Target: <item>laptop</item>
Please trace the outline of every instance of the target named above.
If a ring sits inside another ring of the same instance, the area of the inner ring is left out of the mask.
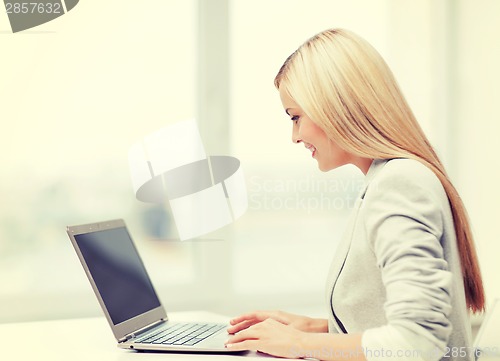
[[[500,360],[500,336],[499,338],[500,330],[500,298],[496,298],[491,305],[487,308],[485,317],[482,322],[474,342],[476,360],[488,359],[487,360],[493,359]]]
[[[197,322],[182,323],[169,321],[167,314],[157,295],[140,256],[123,220],[119,219],[103,222],[67,227],[68,234],[106,317],[120,348],[138,350],[187,352],[233,352],[224,347],[224,343],[228,336],[226,329],[228,324]]]

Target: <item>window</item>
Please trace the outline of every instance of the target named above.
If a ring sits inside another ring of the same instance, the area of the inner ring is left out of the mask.
[[[500,180],[492,147],[499,127],[494,125],[495,85],[500,83],[497,67],[500,51],[494,37],[483,35],[498,33],[499,2],[494,0],[443,2],[428,1],[312,0],[308,1],[220,0],[215,1],[151,0],[143,3],[113,0],[100,4],[83,3],[64,16],[21,34],[10,34],[7,16],[0,14],[0,41],[2,52],[0,96],[0,150],[2,157],[0,228],[0,305],[9,312],[0,315],[0,322],[102,314],[65,232],[65,226],[117,218],[125,218],[160,297],[169,311],[200,308],[230,315],[254,308],[308,309],[321,315],[324,284],[328,268],[363,177],[351,166],[322,174],[306,150],[291,143],[291,123],[282,108],[272,80],[285,58],[310,36],[329,27],[344,27],[359,33],[376,47],[391,67],[421,125],[440,154],[465,201],[474,223],[487,286],[495,293],[496,252],[491,252],[495,220],[496,186]],[[237,156],[245,174],[249,200],[248,212],[234,223],[195,241],[173,242],[168,240],[176,237],[168,206],[158,206],[139,202],[134,198],[127,161],[128,148],[140,139],[170,123],[197,117],[208,154]]]
[[[79,6],[65,16],[22,34],[1,33],[2,60],[0,96],[2,100],[1,114],[0,151],[3,155],[0,191],[3,197],[0,213],[0,274],[3,281],[0,293],[2,307],[9,310],[0,317],[0,321],[101,314],[65,230],[66,226],[117,218],[126,220],[153,277],[160,288],[167,284],[181,296],[185,285],[200,282],[200,271],[195,264],[199,258],[194,245],[158,240],[175,236],[164,227],[168,225],[168,214],[164,208],[137,201],[133,195],[127,160],[128,149],[135,142],[169,123],[194,117],[196,107],[195,84],[196,51],[195,42],[196,19],[194,2],[180,0],[158,1],[143,3],[112,1]],[[7,18],[2,16],[0,28],[8,29]]]

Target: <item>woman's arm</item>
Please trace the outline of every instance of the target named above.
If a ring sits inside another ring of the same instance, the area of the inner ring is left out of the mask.
[[[310,334],[304,335],[303,342],[301,345],[301,353],[299,357],[304,358],[315,358],[326,361],[341,360],[362,361],[366,360],[362,347],[362,333],[346,334],[340,334],[320,333],[318,334]]]
[[[444,354],[452,329],[451,321],[453,276],[446,259],[444,247],[448,242],[455,242],[453,231],[445,234],[446,225],[454,224],[446,195],[439,180],[433,172],[424,165],[415,161],[402,159],[389,161],[380,173],[370,184],[364,198],[363,220],[367,235],[367,244],[375,254],[386,294],[384,309],[387,325],[365,330],[362,344],[368,350],[391,349],[397,351],[405,350],[412,354],[412,359],[439,360]]]

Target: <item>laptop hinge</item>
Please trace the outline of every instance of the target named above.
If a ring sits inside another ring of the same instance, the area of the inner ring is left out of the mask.
[[[163,318],[159,320],[142,328],[135,331],[126,335],[122,338],[117,341],[119,342],[125,342],[136,337],[140,334],[149,330],[159,325],[164,322],[166,321]]]

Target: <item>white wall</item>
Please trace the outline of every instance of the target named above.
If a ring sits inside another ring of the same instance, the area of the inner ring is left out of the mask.
[[[200,243],[171,243],[154,240],[144,220],[157,210],[135,201],[130,183],[126,155],[129,146],[138,139],[168,123],[196,115],[196,50],[195,46],[196,8],[194,2],[181,0],[151,0],[138,7],[136,1],[83,1],[65,16],[25,33],[10,34],[6,14],[0,11],[0,151],[2,162],[0,181],[0,282],[0,322],[101,314],[64,231],[66,225],[122,217],[128,221],[161,296],[170,309],[203,308],[232,314],[256,307],[305,308],[322,313],[323,280],[349,210],[349,197],[355,194],[360,175],[350,167],[325,174],[319,172],[307,153],[290,142],[291,129],[273,85],[273,77],[284,60],[303,40],[328,27],[347,27],[365,37],[379,50],[393,70],[418,119],[443,158],[470,211],[489,298],[500,295],[497,277],[500,246],[496,239],[497,189],[500,179],[494,147],[500,128],[495,106],[499,101],[500,69],[499,27],[496,15],[500,13],[500,3],[495,0],[355,0],[276,0],[230,1],[231,153],[242,161],[251,200],[249,212],[236,223],[209,236],[223,241]],[[326,192],[333,203],[304,209],[303,204],[317,205]]]
[[[457,75],[456,87],[457,97],[455,105],[454,103],[456,118],[453,125],[457,130],[456,162],[459,171],[456,176],[457,184],[469,211],[475,235],[489,302],[493,297],[500,297],[500,285],[498,278],[500,267],[500,238],[498,234],[500,194],[497,190],[500,184],[500,171],[497,150],[499,142],[498,137],[500,133],[500,118],[497,108],[500,103],[500,45],[498,39],[500,32],[498,17],[500,13],[500,2],[492,0],[466,1],[462,0],[458,2],[458,52],[456,61]]]

